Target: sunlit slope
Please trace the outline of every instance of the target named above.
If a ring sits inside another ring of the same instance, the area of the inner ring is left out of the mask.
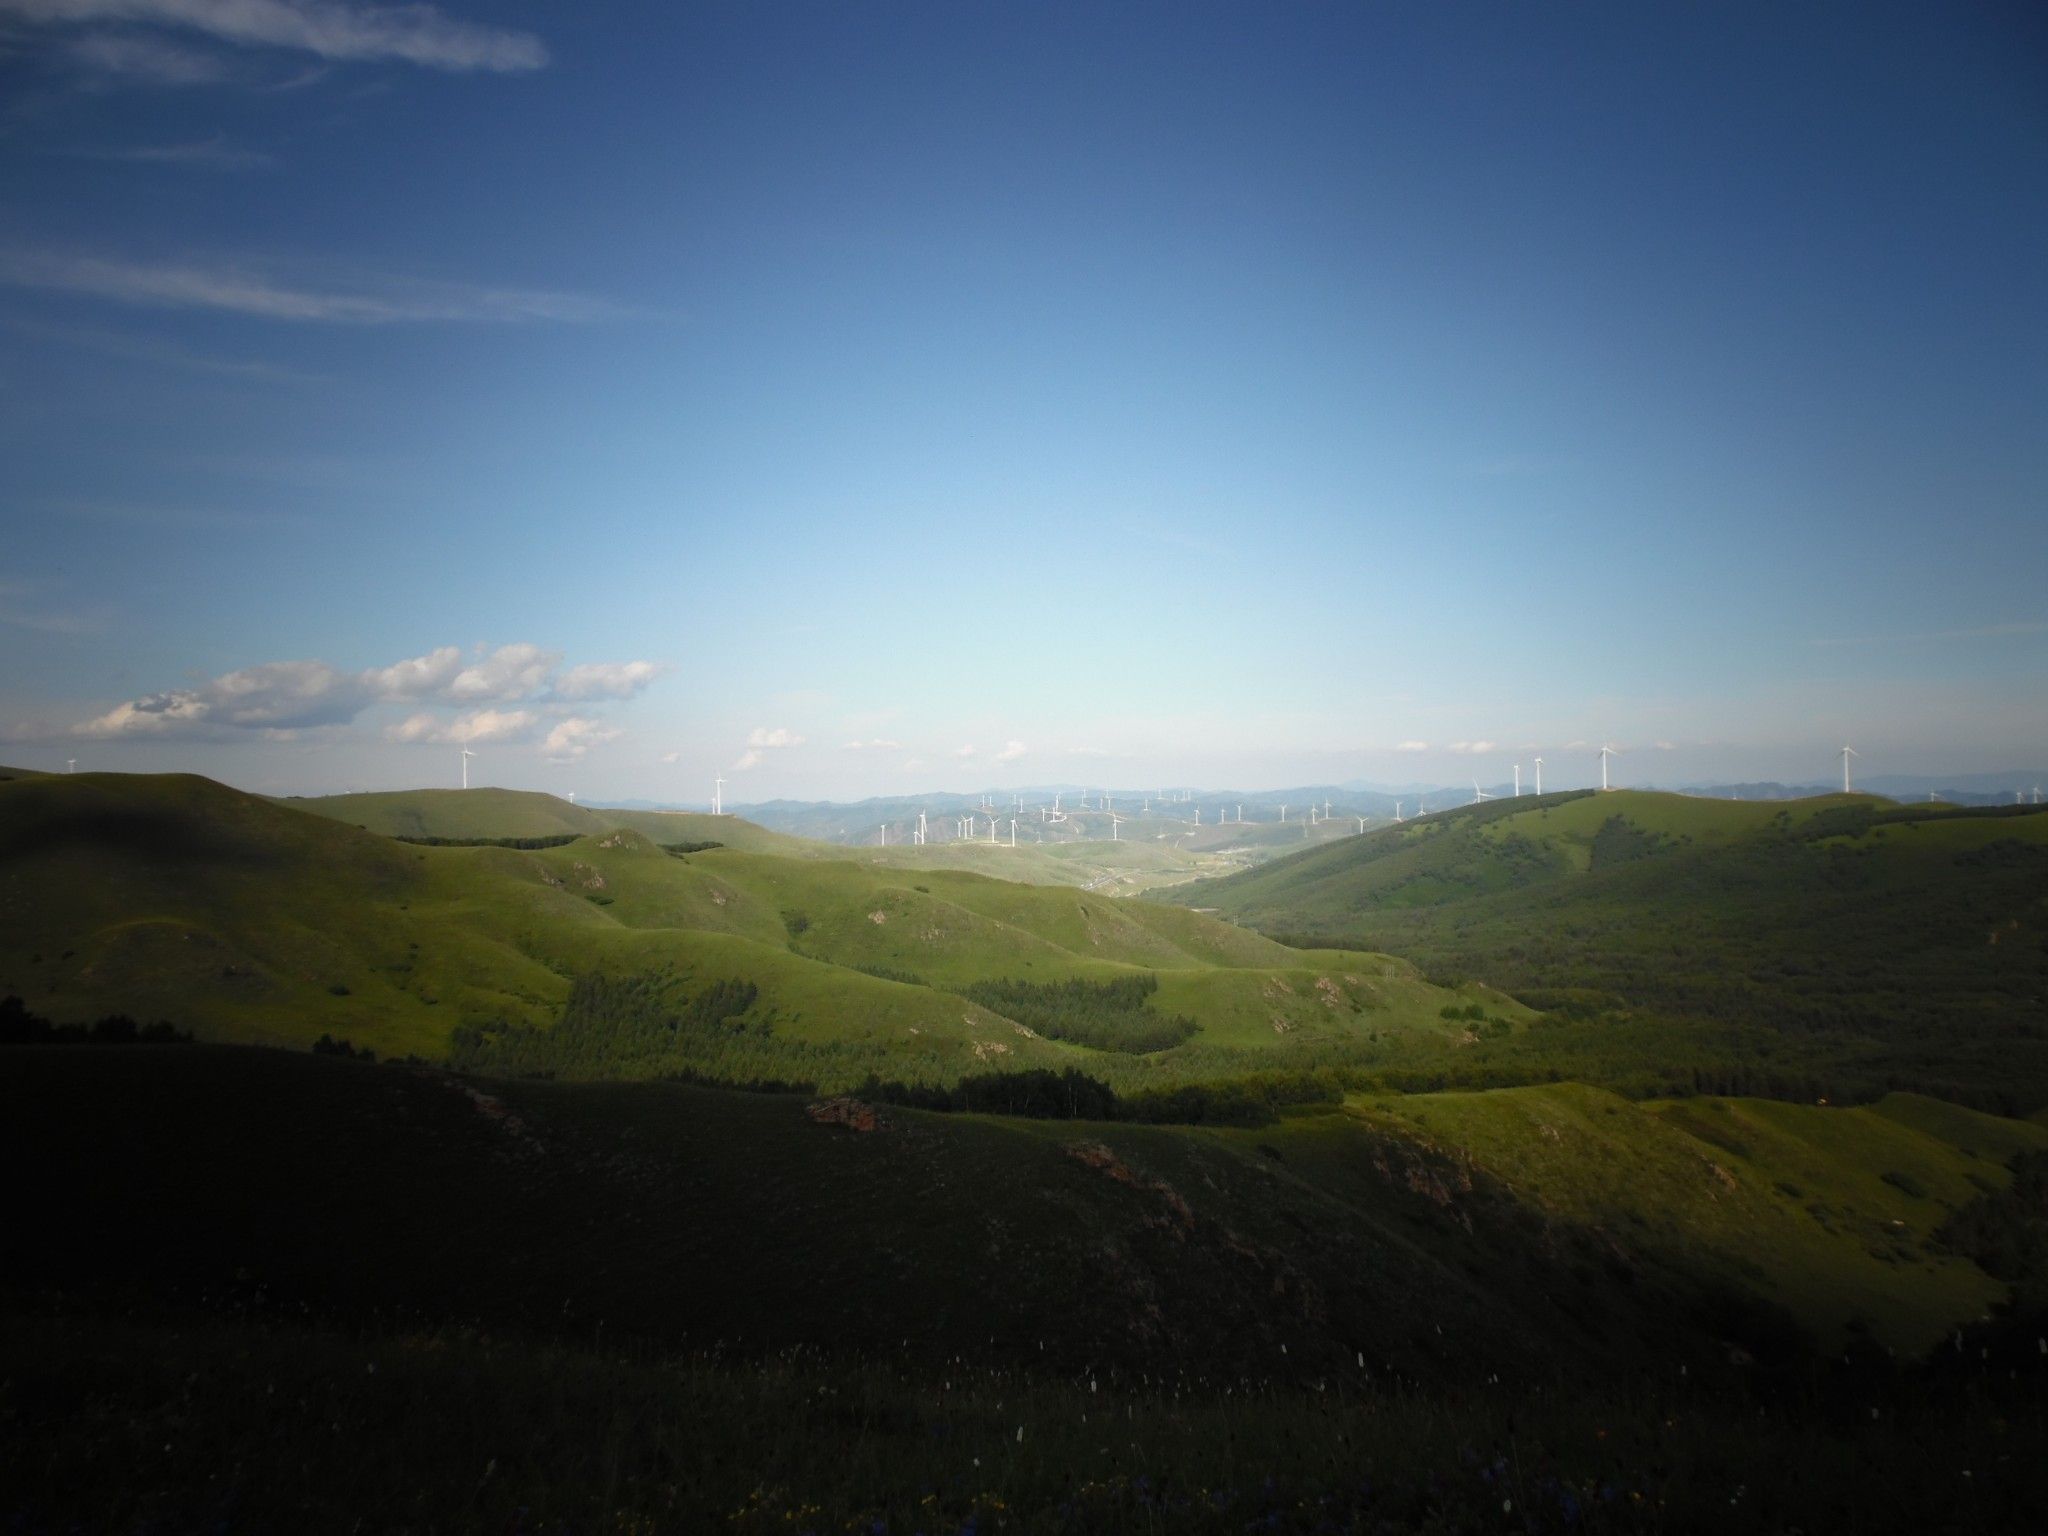
[[[2039,1028],[2048,987],[2048,814],[2028,808],[1960,809],[1839,796],[1766,804],[1617,791],[1498,803],[1442,814],[1174,893],[1175,898],[1281,935],[1388,951],[1414,960],[1433,975],[1481,977],[1541,1006],[1622,1009],[1712,1025],[1769,1027],[1791,1037],[1804,1057],[1854,1058],[1865,1080],[2014,1095],[2014,1107],[2033,1109],[2048,1095],[2048,1036]]]
[[[482,787],[473,789],[422,789],[295,798],[281,802],[293,808],[345,822],[369,831],[395,837],[478,838],[531,838],[605,831],[611,823],[594,813],[546,793]]]
[[[479,886],[470,869],[440,850],[411,848],[193,776],[78,775],[0,783],[0,988],[59,1018],[81,1019],[113,1011],[170,1020],[225,1039],[302,1042],[325,1029],[357,1032],[389,1050],[433,1049],[463,1019],[503,1016],[525,1020],[550,1017],[566,994],[567,982],[514,941],[527,894],[517,883]]]
[[[1768,1298],[1827,1339],[1865,1334],[1904,1351],[1926,1350],[1959,1321],[1976,1317],[2005,1294],[2005,1287],[1936,1241],[1936,1232],[1951,1214],[2010,1181],[2005,1162],[2017,1150],[2048,1148],[2048,1129],[1903,1094],[1864,1108],[1826,1108],[1760,1100],[1701,1099],[1636,1104],[1594,1088],[1570,1085],[1355,1101],[1351,1111],[1373,1125],[1406,1127],[1459,1154],[1537,1207],[1637,1250],[1659,1254]]]
[[[942,1082],[974,1069],[1077,1066],[1124,1084],[1177,1082],[1258,1068],[1354,1062],[1456,1053],[1472,1026],[1443,1015],[1478,996],[1428,986],[1407,965],[1381,957],[1303,952],[1185,910],[944,870],[916,871],[715,848],[682,855],[629,828],[609,828],[548,848],[414,846],[191,777],[83,776],[0,783],[0,987],[54,1018],[84,1021],[113,1011],[169,1020],[214,1038],[300,1045],[326,1032],[386,1054],[466,1052],[482,1063],[569,1075],[635,1077],[687,1071],[725,1078],[858,1082],[869,1074]],[[990,980],[1102,983],[1137,977],[1157,987],[1145,1015],[1191,1020],[1193,1036],[1170,1048],[1052,1039],[963,994]],[[1502,996],[1486,1001],[1491,1030],[1522,1029],[1529,1014]]]

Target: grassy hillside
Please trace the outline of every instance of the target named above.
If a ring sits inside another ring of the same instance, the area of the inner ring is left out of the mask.
[[[546,848],[414,846],[191,777],[81,775],[0,783],[0,990],[61,1021],[118,1013],[174,1022],[216,1039],[299,1045],[328,1033],[382,1054],[448,1055],[494,1069],[637,1078],[690,1071],[731,1079],[952,1081],[966,1071],[1077,1066],[1121,1086],[1161,1086],[1258,1070],[1450,1058],[1466,1042],[1470,1021],[1443,1017],[1474,998],[1434,987],[1385,957],[1303,952],[1179,909],[974,875],[716,848],[680,857],[633,828],[604,828]],[[1102,987],[1130,976],[1158,989],[1142,1016],[1191,1021],[1184,1043],[1162,1050],[1134,1015],[1133,1049],[1085,1032],[1050,1036],[963,994],[992,979]],[[582,813],[543,797],[515,797],[481,821],[428,820],[440,835],[537,835]],[[1489,1029],[1522,1030],[1531,1016],[1497,997]]]
[[[1865,1178],[1869,1151],[1943,1204],[2002,1173],[1982,1155],[2030,1133],[1944,1106],[1898,1113],[1696,1103],[1697,1131],[1663,1123],[1663,1110],[1557,1093],[1352,1107],[1252,1132],[1016,1122],[891,1110],[866,1132],[814,1117],[804,1099],[661,1085],[494,1083],[297,1054],[171,1046],[16,1048],[0,1076],[0,1159],[30,1168],[0,1229],[0,1411],[14,1452],[0,1513],[21,1529],[455,1528],[793,1531],[1511,1529],[2035,1529],[2048,1510],[2035,1338],[1968,1322],[1990,1290],[1925,1245],[1920,1197]],[[1790,1251],[1722,1263],[1719,1192]],[[1646,1169],[1646,1189],[1599,1191],[1559,1174],[1604,1152]],[[1783,1212],[1767,1162],[1792,1156],[1826,1218]],[[1936,1332],[1955,1322],[1968,1347],[1895,1364],[1880,1345]],[[1888,1275],[1900,1296],[1853,1341],[1865,1270]],[[1904,1257],[1880,1270],[1849,1206],[1884,1229]],[[1452,1119],[1468,1122],[1477,1155],[1439,1141]],[[1831,1125],[1853,1116],[1852,1152],[1833,1157]],[[1774,1299],[1820,1330],[1805,1338]]]
[[[1548,1011],[1554,1031],[1540,1040],[1488,1043],[1473,1060],[1527,1073],[1539,1057],[1565,1075],[1677,1087],[1752,1087],[1874,1095],[1893,1084],[2032,1110],[2048,1099],[2048,816],[2027,808],[1973,810],[1837,796],[1770,805],[1621,791],[1545,796],[1448,812],[1175,892],[1174,898],[1302,943],[1347,943],[1406,956],[1436,978],[1481,977]]]

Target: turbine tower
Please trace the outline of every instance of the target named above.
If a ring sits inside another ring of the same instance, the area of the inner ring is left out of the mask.
[[[1475,793],[1474,805],[1482,803],[1486,800],[1497,797],[1488,793],[1481,788],[1475,778],[1473,785]]]
[[[467,790],[469,786],[468,775],[468,760],[475,754],[465,746],[461,749],[462,789]]]
[[[1599,751],[1602,779],[1601,788],[1603,792],[1610,789],[1608,774],[1608,758],[1613,755],[1619,755],[1616,749],[1603,744]]]
[[[1841,749],[1843,780],[1843,790],[1845,794],[1851,793],[1851,778],[1850,759],[1861,754],[1856,753],[1853,748],[1845,744]]]
[[[720,775],[714,779],[714,796],[712,810],[714,816],[722,815],[722,786],[725,781]]]
[[[1539,756],[1534,759],[1535,775],[1535,794],[1540,797],[1542,793],[1541,771],[1543,759]]]
[[[1521,794],[1520,767],[1522,766],[1518,763],[1514,765],[1514,786],[1513,791],[1514,797],[1520,798]]]
[[[568,791],[567,796],[568,802],[573,806],[575,805],[577,792],[573,791]]]
[[[76,758],[70,758],[66,760],[67,762],[67,773],[75,773],[77,760]]]

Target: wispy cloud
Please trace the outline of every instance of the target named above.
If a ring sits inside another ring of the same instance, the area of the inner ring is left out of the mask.
[[[1472,741],[1459,741],[1448,744],[1447,750],[1453,753],[1464,755],[1484,755],[1498,750],[1498,743],[1490,740],[1476,740]]]
[[[857,739],[845,742],[842,749],[850,751],[885,750],[901,750],[901,743],[895,740],[877,737],[865,740]]]
[[[125,25],[196,32],[223,44],[292,50],[336,62],[390,60],[446,71],[516,73],[539,69],[549,61],[545,45],[533,34],[449,18],[430,4],[379,5],[343,0],[0,0],[0,15],[46,25]]]
[[[45,634],[78,634],[93,633],[104,627],[105,616],[102,611],[62,606],[54,602],[46,588],[38,582],[0,578],[0,625]]]
[[[953,758],[964,761],[976,757],[978,749],[972,743],[963,745],[950,753]]]
[[[228,378],[307,384],[326,382],[322,375],[291,369],[257,359],[222,357],[196,352],[160,337],[46,323],[9,315],[0,315],[0,327],[16,334],[72,346],[127,360]]]
[[[992,760],[997,763],[1004,764],[1014,762],[1028,755],[1028,747],[1021,741],[1011,740],[995,753]]]
[[[275,155],[232,145],[222,134],[207,139],[161,144],[74,146],[57,152],[68,158],[104,162],[149,165],[162,165],[226,171],[252,170],[274,166],[277,162]]]
[[[92,32],[70,39],[61,50],[64,59],[93,73],[142,81],[149,84],[176,87],[215,84],[228,78],[229,71],[220,57],[146,34]],[[11,0],[0,0],[0,14],[5,14]]]
[[[140,262],[82,254],[16,249],[0,251],[0,284],[39,291],[71,293],[140,307],[213,310],[283,321],[373,325],[406,322],[582,322],[614,317],[619,310],[603,301],[574,294],[481,285],[395,281],[319,286],[282,280],[252,267]]]
[[[1402,753],[1421,753],[1429,751],[1428,741],[1410,739],[1395,744],[1393,750]]]
[[[2036,635],[2048,633],[2048,621],[2019,621],[1986,626],[1944,630],[1817,638],[1811,644],[1822,647],[1849,647],[1935,643],[1961,640],[2007,638]]]

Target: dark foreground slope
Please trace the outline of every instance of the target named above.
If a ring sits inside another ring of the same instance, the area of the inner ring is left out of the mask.
[[[1974,1331],[1933,1366],[1898,1367],[1873,1346],[1824,1356],[1782,1318],[1635,1240],[1521,1200],[1487,1173],[1379,1116],[1326,1115],[1241,1134],[889,1114],[871,1131],[815,1118],[803,1100],[657,1085],[484,1084],[421,1070],[223,1047],[20,1047],[0,1068],[0,1157],[21,1173],[0,1238],[0,1516],[13,1529],[200,1531],[381,1529],[959,1531],[1557,1529],[2020,1529],[2044,1515],[2042,1408],[2032,1335]]]
[[[1516,1076],[1537,1066],[1638,1088],[1866,1096],[1897,1085],[2023,1112],[2048,1102],[2048,814],[2029,808],[1959,810],[1839,796],[1771,805],[1619,791],[1548,796],[1451,811],[1175,893],[1177,898],[1290,940],[1369,947],[1410,958],[1438,979],[1481,978],[1549,1011],[1554,1030],[1474,1050],[1472,1062]]]

